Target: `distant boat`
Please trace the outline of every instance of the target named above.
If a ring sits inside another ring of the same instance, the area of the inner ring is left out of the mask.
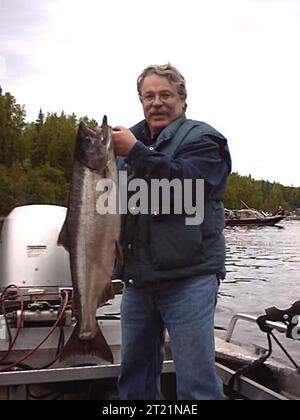
[[[254,209],[229,210],[225,209],[225,213],[226,227],[233,226],[273,226],[278,223],[285,218],[284,214],[269,215]]]

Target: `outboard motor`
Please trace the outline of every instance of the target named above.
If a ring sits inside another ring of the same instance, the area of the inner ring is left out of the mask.
[[[0,236],[0,361],[2,365],[7,360],[15,360],[14,352],[25,352],[39,346],[40,341],[51,329],[51,340],[47,340],[47,345],[49,349],[57,345],[59,330],[64,327],[72,327],[72,287],[69,257],[68,252],[62,247],[57,245],[58,236],[65,219],[67,208],[53,205],[29,205],[15,208],[3,221]]]
[[[22,288],[71,287],[71,276],[69,264],[69,255],[63,247],[57,245],[57,239],[65,218],[67,209],[63,207],[51,205],[28,205],[30,206],[17,207],[8,215],[3,223],[0,236],[0,290],[12,284]]]

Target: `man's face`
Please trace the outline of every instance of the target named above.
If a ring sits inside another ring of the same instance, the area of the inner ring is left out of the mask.
[[[146,76],[141,87],[141,99],[144,111],[144,115],[149,127],[151,135],[152,136],[157,132],[168,126],[173,121],[183,114],[184,110],[185,100],[178,95],[175,85],[166,78],[158,75],[151,75]]]

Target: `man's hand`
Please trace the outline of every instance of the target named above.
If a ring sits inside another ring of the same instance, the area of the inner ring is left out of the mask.
[[[129,153],[137,141],[137,140],[130,130],[126,128],[121,126],[118,126],[113,128],[112,132],[112,136],[114,147],[115,154],[118,156],[128,156]]]

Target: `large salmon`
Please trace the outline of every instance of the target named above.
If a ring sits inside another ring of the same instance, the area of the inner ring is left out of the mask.
[[[64,246],[69,251],[72,280],[74,294],[75,314],[78,321],[70,338],[63,350],[61,360],[78,354],[99,356],[108,361],[113,362],[112,353],[100,329],[96,319],[96,309],[114,296],[111,278],[115,259],[117,242],[119,238],[120,219],[118,214],[98,214],[96,206],[101,194],[108,192],[99,192],[99,182],[105,178],[112,180],[116,186],[118,177],[111,135],[111,128],[107,124],[107,118],[104,116],[101,133],[97,133],[80,123],[77,136],[68,207],[65,223],[59,236],[58,243]]]

